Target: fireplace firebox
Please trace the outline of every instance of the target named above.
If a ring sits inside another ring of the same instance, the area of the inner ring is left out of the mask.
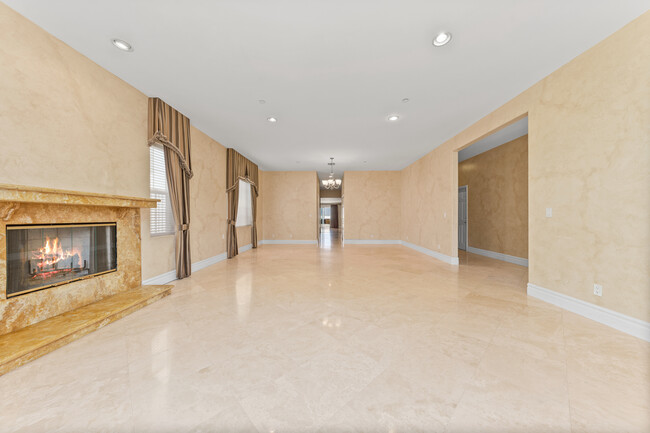
[[[117,261],[116,223],[93,223],[89,224],[14,225],[7,225],[6,247],[7,265],[7,297],[12,297],[98,275],[117,271]]]

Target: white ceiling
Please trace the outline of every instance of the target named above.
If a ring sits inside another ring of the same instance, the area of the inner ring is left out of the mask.
[[[458,152],[458,161],[461,162],[472,157],[480,154],[527,134],[528,132],[528,117],[524,117],[524,118],[474,143],[470,146]]]
[[[329,156],[336,157],[336,171],[400,169],[406,166],[649,9],[649,0],[443,0],[191,0],[123,0],[101,1],[75,0],[2,0],[10,6],[91,59],[150,96],[159,96],[191,118],[193,124],[226,146],[235,148],[267,170],[317,170],[327,174]],[[431,40],[440,30],[452,31],[453,41],[443,48],[432,47]],[[121,52],[111,45],[110,38],[122,38],[135,46],[132,53]],[[385,119],[396,112],[401,118],[392,124]],[[270,115],[279,118],[275,125],[265,121]]]

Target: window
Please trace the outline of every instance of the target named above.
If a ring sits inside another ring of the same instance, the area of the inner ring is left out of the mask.
[[[167,181],[164,150],[160,145],[152,145],[150,148],[150,198],[161,200],[159,201],[156,208],[150,209],[150,235],[170,235],[175,233],[175,225],[170,202]]]
[[[253,221],[252,216],[252,206],[251,185],[243,180],[239,180],[239,190],[238,205],[236,227],[252,225]]]
[[[329,224],[329,223],[331,216],[331,208],[328,204],[327,206],[323,206],[320,208],[321,214],[321,224]]]

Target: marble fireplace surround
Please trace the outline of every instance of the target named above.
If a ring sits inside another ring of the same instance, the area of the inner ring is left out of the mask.
[[[137,288],[141,285],[141,257],[140,208],[151,208],[156,206],[157,200],[150,199],[22,186],[0,184],[0,335],[6,334],[69,311],[76,309],[118,293]],[[117,243],[118,265],[117,271],[10,298],[6,297],[6,224],[51,224],[92,223],[99,222],[117,222]]]

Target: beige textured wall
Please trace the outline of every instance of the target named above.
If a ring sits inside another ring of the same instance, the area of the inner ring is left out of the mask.
[[[149,151],[147,145],[147,96],[94,63],[4,5],[0,3],[0,144],[3,153],[0,159],[0,183],[16,184],[144,197],[149,197]],[[191,128],[195,177],[191,180],[191,204],[192,258],[194,262],[225,252],[224,238],[226,215],[225,177],[226,149],[195,128]],[[150,237],[149,232],[149,211],[142,210],[142,275],[145,280],[174,269],[174,236]]]
[[[457,249],[457,151],[529,113],[529,279],[531,283],[646,321],[650,320],[650,126],[650,53],[647,48],[650,44],[650,13],[646,13],[518,96],[403,170],[402,199],[403,211],[402,238],[455,257]],[[593,283],[604,284],[603,297],[593,295]],[[546,207],[553,207],[553,218],[545,218]]]
[[[227,207],[225,180],[226,148],[192,126],[191,131],[194,176],[190,181],[191,243],[192,262],[197,262],[226,252],[226,243],[225,239]],[[149,230],[149,209],[143,209],[142,232],[143,243],[142,247],[143,279],[150,278],[175,269],[174,258],[175,239],[174,235],[164,236],[151,236]]]
[[[0,183],[18,184],[145,197],[149,196],[147,133],[147,97],[137,90],[61,42],[0,2],[0,132],[0,146],[2,150],[0,161]]]
[[[316,211],[318,207],[318,180],[315,172],[297,171],[282,172],[266,171],[262,175],[263,217],[263,240],[317,240],[315,225],[317,216]]]
[[[344,235],[345,239],[384,240],[400,240],[401,200],[401,171],[353,171],[345,173],[345,230]]]
[[[528,137],[526,135],[459,163],[458,171],[458,185],[468,185],[468,218],[469,246],[523,258],[528,258]]]

